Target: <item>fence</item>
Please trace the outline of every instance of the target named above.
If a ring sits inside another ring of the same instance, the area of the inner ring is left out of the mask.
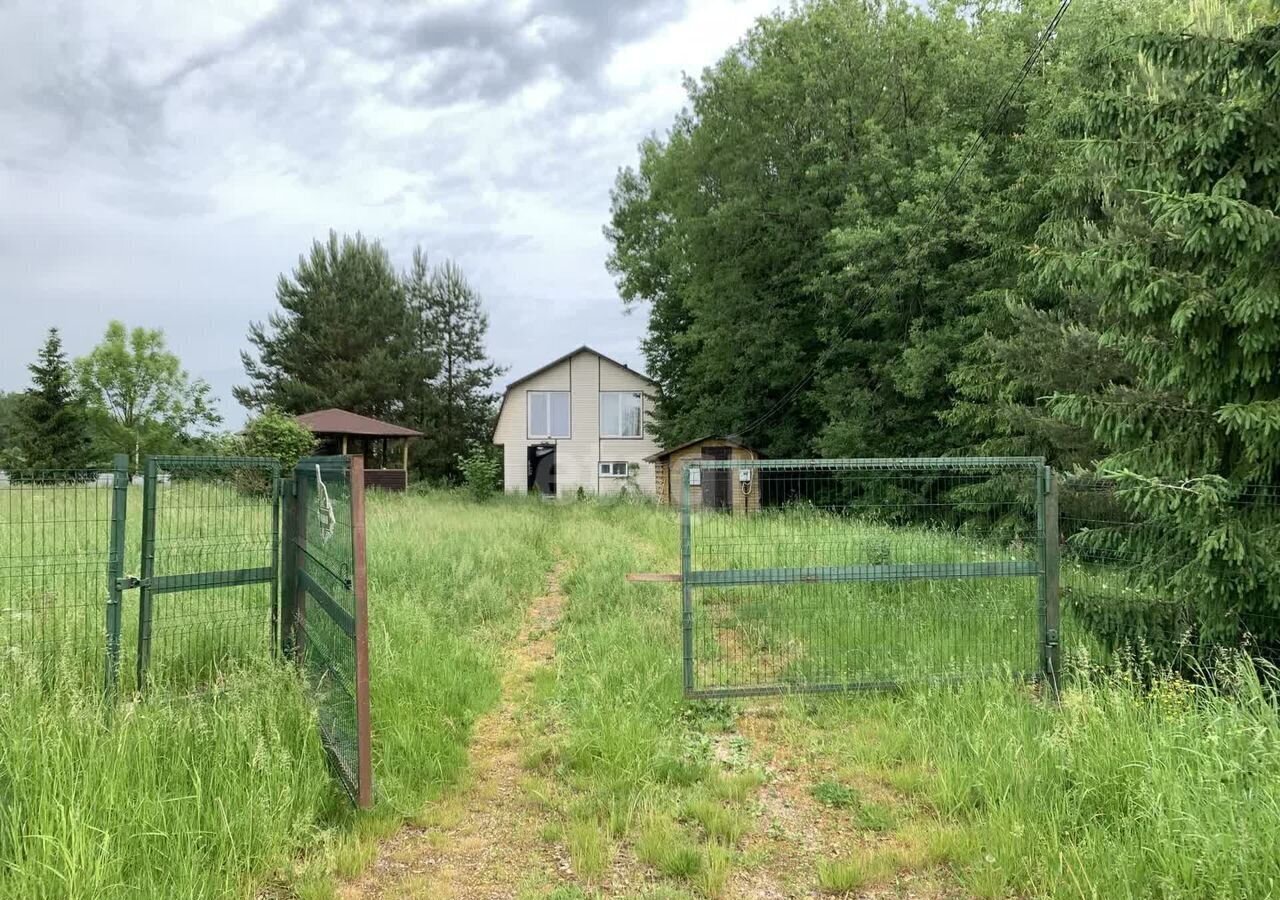
[[[1215,652],[1230,646],[1274,662],[1280,662],[1280,488],[1258,484],[1237,489],[1221,485],[1123,485],[1114,479],[1075,473],[1060,475],[1063,605],[1070,613],[1077,646],[1106,650],[1117,646],[1145,657],[1146,664],[1187,670],[1211,667]]]
[[[363,460],[359,457],[319,457],[301,460],[294,473],[286,522],[284,642],[288,654],[297,660],[317,706],[319,727],[323,743],[346,789],[361,808],[372,804],[371,741],[367,621]]]
[[[242,661],[277,656],[283,647],[296,662],[318,711],[318,723],[344,785],[362,806],[371,802],[367,640],[365,635],[363,479],[360,465],[344,457],[315,458],[293,475],[327,485],[319,495],[309,486],[297,492],[273,459],[163,456],[146,459],[140,483],[132,483],[127,458],[119,455],[110,469],[11,472],[0,488],[0,662],[38,671],[43,679],[72,679],[87,688],[103,685],[109,698],[118,691],[189,693]],[[281,620],[281,581],[311,589],[291,598],[285,624]],[[282,519],[287,519],[289,534],[304,538],[281,551]]]
[[[83,681],[99,681],[111,655],[103,640],[107,610],[119,610],[119,602],[105,603],[115,568],[122,560],[123,533],[114,525],[128,480],[127,465],[123,474],[110,468],[10,472],[7,486],[0,490],[0,660],[38,668],[47,677],[59,672]]]
[[[1058,643],[1056,510],[1050,473],[1038,458],[808,461],[703,461],[684,470],[682,549],[684,689],[689,697],[717,697],[799,690],[819,691],[883,688],[914,680],[959,678],[999,671],[1025,677],[1056,673]],[[747,494],[746,502],[728,505],[735,514],[692,508],[690,487],[728,476],[731,490]]]

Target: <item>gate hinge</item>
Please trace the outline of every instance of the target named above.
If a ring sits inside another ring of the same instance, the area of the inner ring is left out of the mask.
[[[116,579],[115,584],[116,589],[121,591],[139,588],[142,586],[142,580],[134,576],[124,576]]]

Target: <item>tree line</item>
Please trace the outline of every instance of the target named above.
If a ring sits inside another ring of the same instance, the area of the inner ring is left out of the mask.
[[[275,292],[279,310],[248,329],[249,350],[240,353],[249,384],[232,389],[234,397],[257,415],[240,435],[226,433],[209,384],[188,374],[159,331],[111,322],[101,342],[82,358],[68,359],[58,329],[51,329],[30,368],[31,386],[23,392],[0,394],[0,469],[79,469],[102,464],[116,452],[128,453],[136,466],[147,453],[232,452],[266,434],[273,445],[299,446],[288,416],[333,406],[418,429],[426,436],[414,444],[411,465],[418,477],[440,481],[458,478],[461,455],[488,440],[497,399],[491,383],[503,370],[486,357],[484,344],[488,323],[481,299],[457,264],[450,261],[432,267],[419,247],[405,272],[397,272],[381,244],[358,235],[341,237],[332,231],[324,241],[316,241],[291,272],[280,276]]]
[[[666,134],[643,143],[637,164],[620,172],[613,193],[610,264],[625,303],[650,307],[644,353],[661,390],[653,426],[668,444],[710,433],[737,434],[771,456],[1043,455],[1059,469],[1100,469],[1116,481],[1132,514],[1162,524],[1129,552],[1173,615],[1209,640],[1263,634],[1280,650],[1280,596],[1273,519],[1280,495],[1280,97],[1280,10],[1272,1],[1101,0],[1073,6],[1005,106],[999,104],[1039,42],[1058,0],[993,3],[934,2],[926,10],[904,0],[813,0],[759,22],[724,59],[687,83],[688,105]]]

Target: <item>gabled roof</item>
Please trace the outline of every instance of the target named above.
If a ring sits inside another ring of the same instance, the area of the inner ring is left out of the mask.
[[[747,450],[760,456],[764,456],[753,448],[731,437],[714,435],[708,435],[686,442],[674,447],[664,449],[657,453],[644,458],[644,462],[656,462],[684,449],[712,440],[737,448]]]
[[[527,374],[509,383],[506,388],[508,392],[520,384],[533,378],[561,364],[579,354],[585,352],[590,353],[620,368],[630,371],[651,384],[657,384],[644,373],[632,369],[624,363],[615,360],[595,350],[587,345],[583,345]]]
[[[331,408],[303,414],[295,417],[299,423],[314,433],[327,434],[342,434],[377,437],[422,437],[420,432],[340,409]]]

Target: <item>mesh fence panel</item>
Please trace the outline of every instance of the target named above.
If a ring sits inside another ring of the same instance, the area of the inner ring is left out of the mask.
[[[1158,489],[1175,495],[1180,507],[1142,501],[1142,493],[1104,476],[1077,473],[1060,476],[1061,581],[1064,613],[1072,624],[1069,648],[1099,657],[1118,651],[1147,664],[1197,669],[1210,665],[1214,654],[1224,648],[1240,649],[1273,662],[1280,661],[1280,489],[1262,484],[1236,488],[1203,504],[1191,527],[1189,506],[1205,498],[1175,483]],[[1209,604],[1202,603],[1208,590],[1220,591]],[[1203,610],[1211,607],[1214,611],[1206,621]],[[1218,546],[1209,547],[1211,534]]]
[[[315,457],[301,461],[295,471],[295,502],[290,520],[287,550],[295,563],[288,570],[286,590],[291,593],[289,649],[299,662],[315,703],[322,740],[346,789],[360,806],[370,805],[372,792],[369,755],[368,682],[363,576],[363,479],[358,460],[346,457]]]
[[[105,655],[105,612],[108,595],[108,571],[113,478],[111,469],[14,471],[0,481],[0,658],[4,663],[35,667],[52,676],[57,670],[90,684],[102,684]]]
[[[201,683],[237,659],[260,658],[271,650],[277,610],[277,561],[279,512],[276,497],[279,464],[269,459],[200,457],[153,457],[148,460],[144,477],[139,644],[138,680],[159,679],[178,687]]]
[[[1040,459],[982,460],[707,461],[690,465],[684,473],[685,684],[689,695],[704,696],[888,686],[912,680],[955,678],[997,671],[1029,676],[1039,670],[1043,631],[1044,464]]]

